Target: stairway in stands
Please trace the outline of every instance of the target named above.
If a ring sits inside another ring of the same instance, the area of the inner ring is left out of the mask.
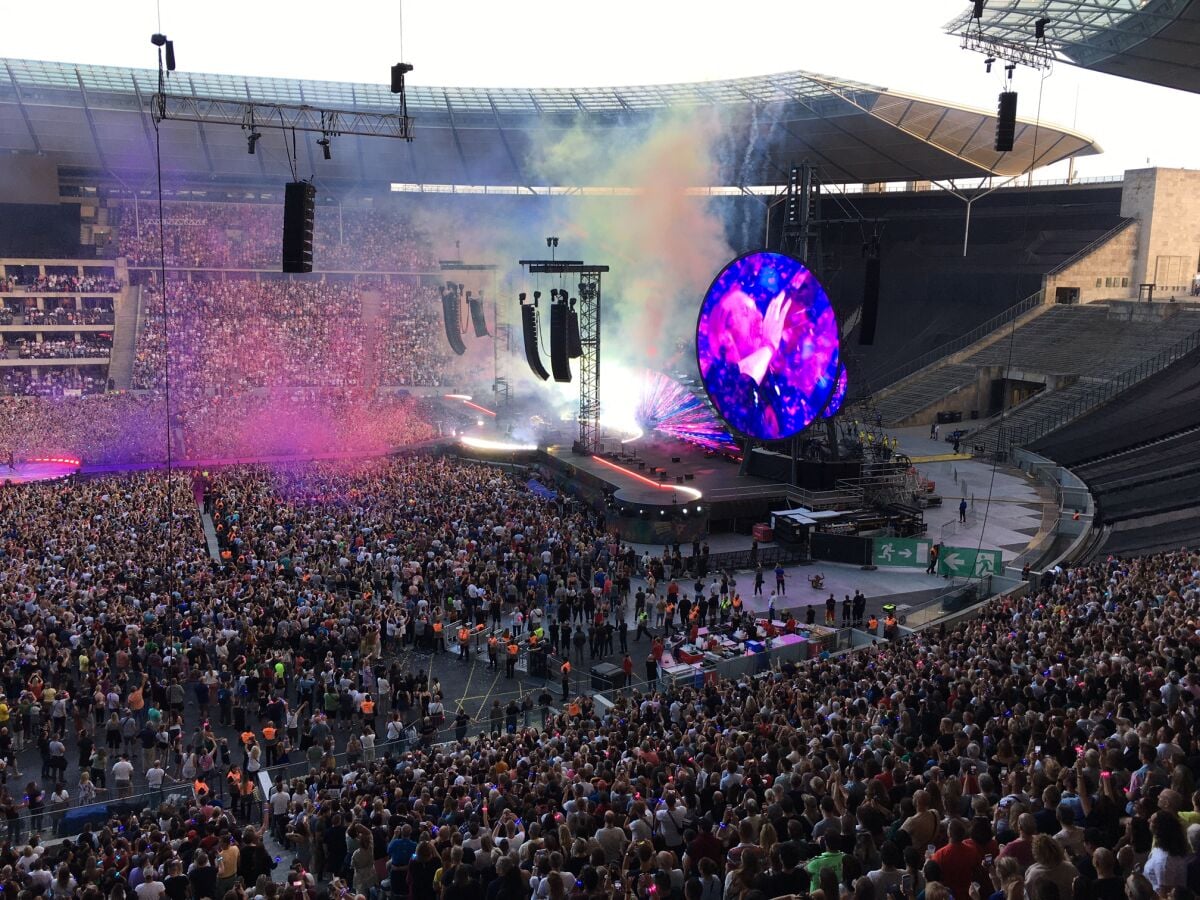
[[[134,361],[139,324],[139,313],[142,301],[142,287],[128,284],[116,299],[114,313],[113,344],[109,363],[108,376],[116,390],[128,390],[131,386]]]
[[[920,412],[938,404],[946,397],[974,381],[976,377],[976,369],[971,365],[948,363],[920,371],[906,379],[895,389],[875,398],[875,406],[885,423],[893,426],[904,422]]]
[[[1136,321],[1110,315],[1107,304],[1091,304],[1083,306],[1057,307],[1015,335],[1011,353],[1013,371],[1026,370],[1049,376],[1061,375],[1078,377],[1074,382],[1055,389],[1045,390],[987,423],[967,437],[968,445],[987,454],[1028,444],[1080,416],[1161,369],[1165,365],[1164,354],[1200,331],[1200,309],[1191,306],[1181,307],[1174,317]],[[1008,365],[1010,342],[1002,340],[970,358],[975,366]]]

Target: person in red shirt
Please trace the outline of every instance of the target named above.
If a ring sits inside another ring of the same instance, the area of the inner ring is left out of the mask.
[[[990,819],[985,816],[974,816],[970,824],[970,837],[965,841],[966,845],[976,851],[981,860],[988,856],[995,858],[999,853],[999,845],[994,836]]]
[[[952,819],[947,827],[949,842],[934,854],[932,858],[942,869],[942,881],[950,890],[953,898],[969,898],[971,881],[984,881],[981,869],[982,858],[977,848],[966,843],[967,833],[966,825],[959,819]]]
[[[1031,813],[1023,813],[1018,817],[1017,824],[1019,834],[1018,838],[1006,844],[1000,853],[1000,857],[1015,857],[1020,864],[1023,872],[1033,863],[1032,845],[1033,839],[1038,832],[1037,821]]]
[[[632,686],[634,664],[630,655],[626,653],[622,661],[622,670],[624,674],[624,685],[627,690]]]

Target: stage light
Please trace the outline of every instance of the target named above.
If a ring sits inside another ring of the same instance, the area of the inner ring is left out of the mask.
[[[397,63],[391,67],[391,92],[395,94],[404,94],[405,84],[404,76],[413,70],[413,65],[405,63]]]
[[[983,14],[985,4],[985,0],[974,0],[973,18],[977,19],[981,19]]]
[[[500,441],[470,436],[464,436],[459,440],[462,445],[475,449],[518,452],[531,452],[537,449],[536,444],[528,444]]]
[[[165,53],[166,67],[168,71],[176,71],[176,61],[174,52],[173,41],[168,39],[165,43]]]
[[[1040,40],[1045,38],[1046,26],[1051,23],[1051,19],[1043,17],[1045,18],[1038,19],[1035,24],[1035,37]]]
[[[253,155],[256,153],[256,145],[261,136],[259,132],[255,131],[251,131],[247,138],[247,150],[248,154]]]
[[[986,73],[990,74],[992,70],[992,66],[996,61],[995,57],[990,56],[985,59],[985,67]]]
[[[331,160],[331,143],[328,136],[325,136],[315,142],[322,147],[323,156],[325,160]]]

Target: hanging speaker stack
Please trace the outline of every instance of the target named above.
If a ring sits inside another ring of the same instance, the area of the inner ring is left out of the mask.
[[[568,356],[573,359],[577,359],[583,356],[578,313],[576,309],[576,302],[573,298],[570,302],[570,310],[568,315],[567,332],[567,344]]]
[[[313,236],[316,187],[308,181],[289,182],[285,187],[284,221],[282,253],[282,272],[287,273],[311,273],[313,265]]]
[[[569,310],[566,291],[551,290],[550,342],[552,370],[556,382],[570,382],[572,378],[568,353],[568,314]]]
[[[534,304],[526,304],[526,293],[519,294],[525,355],[528,364],[534,375],[544,381],[549,379],[550,375],[542,363],[538,346],[538,328],[536,304],[540,296],[540,292],[534,292]]]
[[[461,307],[458,290],[454,284],[448,282],[442,293],[443,316],[446,335],[451,348],[457,355],[463,355],[466,349],[462,336]]]
[[[482,297],[474,296],[471,291],[467,291],[466,296],[467,304],[471,321],[473,326],[475,337],[488,337],[488,331],[483,306],[483,301]]]
[[[998,110],[994,141],[994,150],[998,152],[1008,152],[1013,150],[1016,124],[1017,99],[1018,95],[1016,91],[1004,91],[999,94]]]

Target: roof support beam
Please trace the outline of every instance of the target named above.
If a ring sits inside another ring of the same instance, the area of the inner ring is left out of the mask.
[[[96,148],[97,154],[103,168],[108,169],[110,168],[105,157],[88,101],[86,89],[78,69],[75,72],[77,82],[79,86],[86,120]]]
[[[155,154],[155,140],[151,133],[153,126],[150,117],[147,113],[147,105],[138,85],[136,77],[131,74],[130,79],[138,103],[139,111],[139,119],[142,125],[144,136],[146,140],[148,152],[152,158]]]
[[[365,186],[367,182],[367,169],[363,149],[363,141],[355,139],[354,143],[359,169],[359,174],[360,184]],[[357,92],[353,83],[351,86],[352,105],[357,111],[358,103]]]
[[[509,142],[497,108],[493,100],[489,96],[489,103],[492,109],[497,131],[506,154],[513,168],[514,174],[514,183],[524,183],[526,179],[524,178],[525,174],[518,162]]]
[[[43,152],[41,145],[27,110],[22,99],[21,91],[18,83],[12,71],[11,64],[10,66],[6,60],[5,67],[13,87],[21,115],[29,133],[32,142],[36,152],[40,154]]]
[[[215,174],[215,169],[209,147],[206,134],[202,123],[197,122],[196,126],[198,133],[203,154],[205,158],[210,174]],[[196,94],[194,83],[189,76],[188,82],[194,97]]]
[[[460,138],[455,122],[454,111],[448,93],[443,90],[443,95],[446,105],[448,120],[452,136],[460,161],[464,178],[464,183],[469,184],[473,183]]]

